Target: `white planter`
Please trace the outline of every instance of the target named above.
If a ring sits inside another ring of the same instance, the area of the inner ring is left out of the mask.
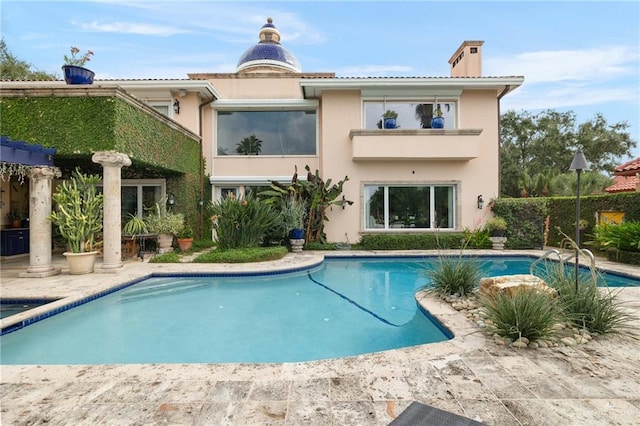
[[[173,251],[172,243],[173,241],[173,234],[159,234],[158,237],[158,253],[161,254],[171,252]]]
[[[73,275],[86,274],[94,272],[94,266],[98,251],[93,251],[91,252],[75,253],[69,252],[65,252],[62,254],[66,257],[69,267],[69,273]]]
[[[492,249],[499,250],[503,250],[507,239],[506,237],[491,237],[489,238],[492,243]]]

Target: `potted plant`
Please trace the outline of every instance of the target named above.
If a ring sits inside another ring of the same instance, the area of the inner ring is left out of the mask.
[[[156,203],[152,212],[145,219],[148,231],[154,234],[158,234],[158,252],[161,253],[171,252],[173,250],[171,246],[173,241],[173,237],[181,230],[184,225],[184,216],[178,213],[164,212],[160,209],[160,204]]]
[[[70,180],[64,181],[59,185],[52,197],[55,204],[55,209],[49,217],[53,224],[57,226],[60,234],[67,242],[68,251],[62,254],[68,259],[70,274],[83,274],[93,272],[98,251],[95,250],[97,237],[102,230],[103,224],[103,213],[104,195],[97,192],[97,186],[101,179],[99,175],[82,174],[78,168],[73,173]]]
[[[505,219],[498,216],[494,216],[486,222],[485,227],[486,231],[493,237],[504,237],[507,229],[507,224]]]
[[[128,218],[122,229],[123,236],[125,239],[125,243],[123,253],[130,255],[136,255],[140,256],[139,248],[139,244],[136,237],[147,233],[147,225],[144,220],[136,215],[129,213]]]
[[[80,51],[77,47],[73,46],[70,49],[71,56],[64,55],[64,59],[65,63],[62,67],[64,74],[66,84],[93,84],[93,80],[96,73],[84,67],[85,64],[90,61],[90,57],[95,54],[90,50],[79,56]]]
[[[176,237],[180,250],[184,251],[190,249],[193,243],[194,237],[194,232],[192,228],[187,224],[186,224],[177,232]]]
[[[11,211],[6,215],[9,221],[9,227],[12,228],[20,228],[22,225],[22,219],[19,213],[15,211]]]
[[[386,129],[393,129],[397,128],[397,124],[396,120],[398,116],[398,113],[392,110],[388,110],[382,115],[384,122],[383,127]]]
[[[287,230],[290,234],[290,238],[294,240],[299,240],[304,238],[304,219],[306,212],[306,207],[304,202],[298,195],[289,195],[286,199],[282,214],[284,223]]]
[[[433,117],[431,121],[431,127],[435,129],[440,129],[444,128],[444,119],[440,104],[438,104],[433,112]]]

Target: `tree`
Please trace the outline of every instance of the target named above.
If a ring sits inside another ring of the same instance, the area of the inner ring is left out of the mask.
[[[258,139],[254,134],[250,136],[245,138],[237,144],[236,151],[238,154],[247,155],[258,155],[261,151],[262,140]]]
[[[51,74],[41,71],[32,69],[33,65],[25,61],[20,60],[13,55],[9,50],[4,39],[0,39],[0,78],[3,80],[57,80],[58,78],[55,74]]]
[[[610,174],[625,156],[629,157],[637,142],[632,139],[627,131],[629,125],[626,121],[609,125],[600,113],[596,114],[593,119],[577,125],[575,113],[571,111],[562,113],[552,110],[547,110],[537,114],[509,111],[501,117],[500,159],[501,163],[501,194],[512,197],[545,195],[550,189],[547,184],[557,176],[566,172],[578,147],[582,147],[586,158],[589,162],[591,171],[606,175]]]

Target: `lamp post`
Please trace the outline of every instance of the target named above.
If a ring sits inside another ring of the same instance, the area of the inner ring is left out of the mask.
[[[579,262],[580,240],[580,176],[582,171],[588,168],[587,161],[580,147],[575,154],[568,170],[576,171],[577,175],[576,196],[576,207],[575,230],[575,242],[576,246],[575,265],[575,288],[577,293],[578,288],[579,274]]]

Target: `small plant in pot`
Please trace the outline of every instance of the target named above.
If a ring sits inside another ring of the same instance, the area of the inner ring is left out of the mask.
[[[126,221],[123,227],[122,232],[125,239],[125,245],[122,252],[131,255],[136,255],[140,257],[142,252],[139,249],[139,244],[136,237],[147,233],[147,225],[144,220],[136,215],[129,213]]]
[[[71,274],[83,274],[93,272],[96,257],[98,253],[96,249],[97,236],[102,231],[103,223],[103,210],[104,198],[103,194],[97,192],[97,186],[101,179],[99,175],[82,174],[77,168],[73,173],[70,180],[64,181],[59,185],[52,197],[55,204],[55,209],[49,217],[67,243],[68,251],[64,253],[68,261]]]
[[[11,211],[6,215],[9,221],[9,224],[11,228],[20,228],[22,225],[22,218],[20,214],[15,211]]]
[[[181,251],[189,250],[193,244],[194,236],[194,232],[192,228],[186,223],[178,232],[176,235],[176,238]]]
[[[397,121],[398,113],[392,110],[387,110],[382,116],[384,125],[383,125],[385,129],[393,129],[397,128]]]
[[[93,84],[95,73],[89,69],[85,68],[85,64],[90,61],[91,56],[93,56],[94,52],[90,50],[80,55],[80,49],[74,46],[71,46],[70,51],[71,55],[64,55],[64,60],[65,64],[62,68],[64,74],[65,82],[68,84]]]
[[[304,238],[304,219],[306,212],[306,207],[304,202],[298,195],[289,195],[286,199],[282,214],[284,223],[288,232],[290,232],[290,238],[298,240]]]
[[[507,224],[505,219],[498,216],[494,216],[486,222],[485,227],[486,231],[493,237],[504,237],[507,229]]]
[[[173,241],[173,237],[184,227],[184,217],[181,213],[163,212],[159,203],[156,203],[151,214],[145,218],[148,232],[155,234],[158,234],[159,253],[171,252],[173,250],[171,246]]]

